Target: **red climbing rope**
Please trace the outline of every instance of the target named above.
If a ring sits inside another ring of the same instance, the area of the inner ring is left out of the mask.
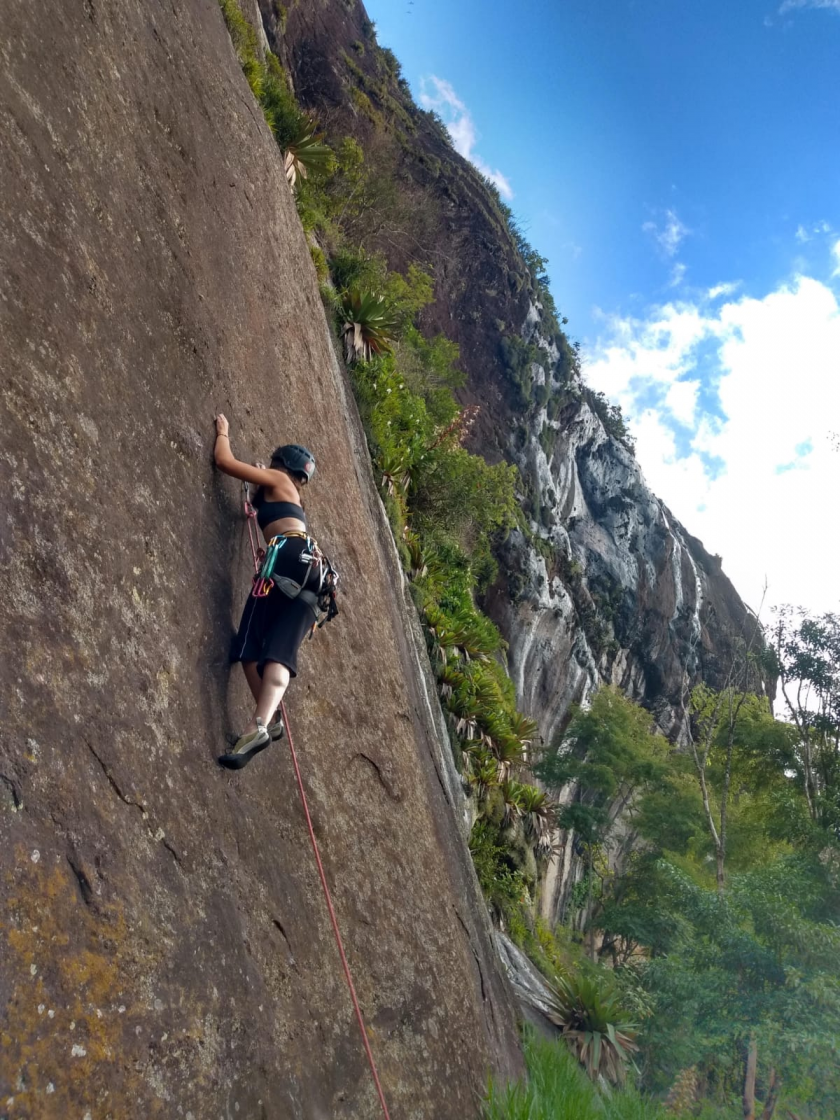
[[[390,1116],[369,1042],[365,1025],[343,944],[337,920],[312,823],[296,752],[294,746],[285,704],[282,700],[280,706],[307,826],[332,926],[367,1057],[385,1119],[390,1120]],[[256,517],[256,512],[251,504],[247,484],[243,483],[246,522],[256,574],[260,572],[263,550],[257,547],[253,522]]]
[[[386,1120],[391,1120],[382,1089],[352,977],[345,953],[337,920],[319,851],[312,823],[297,757],[293,742],[285,704],[282,700],[281,709],[301,800],[314,853],[336,941],[362,1037],[364,1046],[375,1084],[381,1106]]]

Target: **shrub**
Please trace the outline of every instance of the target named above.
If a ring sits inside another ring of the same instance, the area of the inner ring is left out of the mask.
[[[639,1049],[635,1041],[636,1025],[629,1021],[621,1006],[616,992],[600,979],[580,974],[566,980],[561,980],[557,988],[563,1036],[592,1081],[603,1078],[610,1083],[620,1085],[625,1082],[627,1065],[631,1060],[631,1054]]]
[[[632,1089],[602,1094],[586,1079],[574,1058],[562,1043],[540,1038],[531,1029],[525,1031],[523,1048],[528,1074],[528,1081],[510,1083],[503,1087],[490,1083],[483,1113],[484,1120],[666,1120],[666,1115],[659,1105],[642,1097]]]
[[[498,826],[485,819],[479,819],[473,826],[469,846],[480,884],[487,902],[500,918],[509,924],[524,926],[521,910],[528,900],[528,883],[522,872],[515,867],[507,846],[500,836]]]

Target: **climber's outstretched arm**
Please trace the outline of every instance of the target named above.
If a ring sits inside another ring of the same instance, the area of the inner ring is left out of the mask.
[[[217,414],[216,419],[217,435],[215,445],[214,456],[217,467],[224,473],[253,485],[274,488],[286,481],[283,472],[269,468],[254,465],[236,459],[231,450],[229,434],[229,423],[223,414]]]

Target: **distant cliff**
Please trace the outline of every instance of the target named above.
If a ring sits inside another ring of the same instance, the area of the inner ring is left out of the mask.
[[[380,49],[362,4],[332,0],[320,5],[290,5],[280,17],[272,0],[259,0],[267,37],[291,74],[298,98],[328,126],[331,138],[347,133],[360,139],[410,202],[413,221],[370,233],[365,246],[383,253],[395,269],[417,259],[434,275],[436,300],[421,318],[427,333],[442,331],[459,344],[467,382],[460,398],[481,408],[470,446],[491,461],[506,458],[519,466],[530,532],[515,531],[500,549],[501,571],[484,604],[509,641],[509,665],[522,708],[539,722],[544,741],[550,743],[565,726],[571,704],[583,700],[600,681],[615,683],[653,712],[661,729],[677,742],[685,737],[687,699],[696,682],[723,685],[739,641],[753,630],[754,619],[714,559],[648,489],[619,415],[581,380],[577,355],[548,300],[538,269],[496,193],[452,147],[440,121],[415,105],[394,55]],[[553,867],[543,902],[547,915],[557,914],[574,868],[568,850]]]

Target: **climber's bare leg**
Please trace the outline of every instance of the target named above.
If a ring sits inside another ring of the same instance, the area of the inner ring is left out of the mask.
[[[242,661],[242,665],[247,682],[255,702],[259,701],[260,692],[262,681],[259,675],[257,667],[257,662],[253,661],[247,662]]]
[[[276,710],[279,706],[289,682],[290,674],[287,667],[277,662],[268,661],[265,664],[257,698],[257,704],[254,716],[245,733],[256,730],[256,720],[260,719],[264,725],[268,726]]]

